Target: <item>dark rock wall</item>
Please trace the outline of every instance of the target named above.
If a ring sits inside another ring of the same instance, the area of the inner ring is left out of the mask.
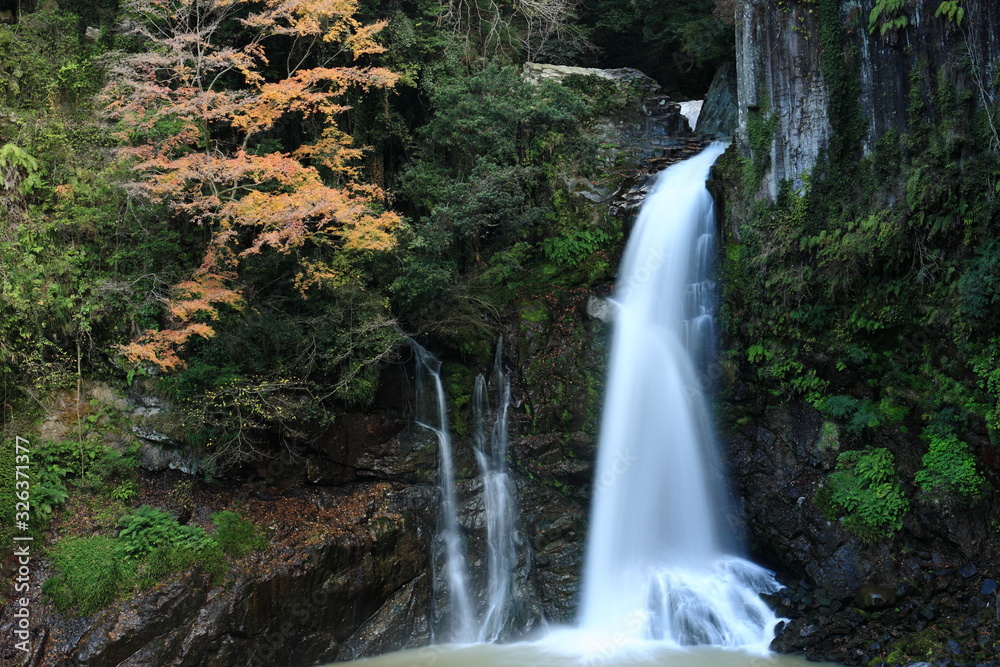
[[[261,502],[248,492],[239,498],[245,508],[254,504],[272,515],[271,548],[244,558],[226,583],[216,581],[200,568],[172,577],[144,593],[112,605],[90,617],[75,618],[57,613],[35,589],[32,607],[35,652],[27,664],[38,667],[80,665],[95,667],[163,665],[202,667],[241,665],[308,665],[426,644],[430,638],[429,614],[431,591],[427,544],[434,533],[434,488],[382,483],[365,483],[333,489],[317,489]],[[16,664],[9,642],[0,654],[4,664]],[[10,634],[13,619],[0,615],[0,629]]]

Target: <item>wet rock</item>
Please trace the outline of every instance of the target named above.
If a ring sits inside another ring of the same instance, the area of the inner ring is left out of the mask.
[[[429,640],[427,614],[430,607],[426,536],[433,534],[432,493],[413,503],[416,487],[360,486],[329,499],[331,507],[342,501],[368,506],[383,526],[376,536],[366,528],[364,514],[355,533],[317,527],[313,542],[295,541],[273,543],[268,551],[248,556],[253,562],[237,570],[233,579],[218,587],[201,568],[179,574],[128,601],[117,602],[89,618],[73,619],[57,613],[40,598],[33,600],[35,628],[48,634],[43,653],[32,665],[54,667],[67,656],[88,665],[175,665],[186,667],[269,664],[293,665],[332,661],[340,655],[367,655],[399,647],[422,645]],[[0,626],[7,622],[2,612]]]
[[[347,483],[356,479],[372,479],[420,483],[433,483],[437,467],[437,441],[433,433],[420,427],[408,425],[406,421],[387,414],[364,415],[347,413],[335,415],[333,423],[315,437],[313,447],[323,452],[327,461],[332,464],[321,468],[318,462],[314,463],[312,474],[325,483],[336,484]]]
[[[176,470],[191,475],[201,472],[204,468],[199,458],[189,451],[162,447],[148,441],[141,444],[138,454],[140,465],[150,471]]]
[[[860,588],[855,598],[855,602],[856,606],[862,609],[878,609],[894,605],[896,602],[896,594],[894,590],[887,587],[872,585],[865,585]]]
[[[959,567],[958,571],[961,576],[966,579],[976,576],[978,573],[978,569],[973,563],[969,562]]]
[[[776,119],[771,168],[763,181],[761,192],[773,200],[782,181],[790,180],[794,189],[800,188],[832,136],[828,82],[823,77],[820,13],[814,3],[775,3],[768,0],[740,0],[736,9],[737,72],[740,107],[738,137],[745,142],[748,117],[753,113],[766,113]],[[855,3],[841,2],[839,6],[846,50],[853,55],[849,69],[858,73],[860,106],[864,120],[862,144],[866,153],[872,150],[877,140],[891,130],[905,132],[911,81],[919,77],[934,78],[943,70],[962,67],[964,48],[953,38],[949,24],[934,16],[938,2],[913,2],[906,27],[886,34],[898,39],[874,38],[866,30],[867,17]],[[968,15],[978,19],[964,39],[977,45],[977,56],[983,63],[994,62],[1000,57],[1000,3],[983,0],[967,0],[963,6]]]
[[[616,308],[615,304],[608,299],[591,295],[588,298],[586,306],[587,315],[604,323],[610,323],[614,318]]]
[[[418,646],[429,636],[428,620],[426,614],[426,602],[430,598],[429,579],[426,575],[421,575],[407,583],[388,600],[373,617],[366,621],[362,627],[339,646],[337,660],[351,660]]]
[[[732,137],[735,131],[738,121],[737,81],[735,59],[722,64],[717,71],[708,91],[695,129],[698,133],[719,137]]]

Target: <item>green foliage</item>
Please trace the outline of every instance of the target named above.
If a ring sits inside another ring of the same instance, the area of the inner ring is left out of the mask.
[[[406,318],[436,318],[444,331],[465,331],[452,344],[467,349],[469,337],[495,338],[495,332],[480,331],[469,323],[482,319],[466,306],[471,298],[487,309],[500,309],[512,298],[517,284],[527,281],[526,266],[548,258],[561,266],[585,256],[599,265],[606,260],[594,254],[610,245],[611,231],[580,221],[564,190],[565,178],[607,170],[597,146],[581,130],[584,120],[622,107],[634,91],[594,77],[568,77],[563,85],[548,81],[534,86],[523,79],[518,69],[489,63],[471,70],[450,58],[430,70],[423,84],[433,113],[417,133],[420,141],[415,157],[402,172],[398,192],[413,218],[403,233],[398,255],[400,268],[388,288],[396,311]]]
[[[893,644],[892,649],[885,658],[886,665],[906,665],[918,662],[936,662],[938,658],[945,658],[944,648],[950,636],[943,634],[936,628],[931,628],[926,630],[907,634]]]
[[[577,229],[560,236],[547,238],[542,243],[542,250],[546,258],[558,264],[565,266],[578,266],[585,262],[587,258],[605,247],[611,237],[606,231],[599,229]]]
[[[0,171],[3,175],[3,186],[5,191],[23,195],[29,195],[42,185],[39,161],[14,144],[6,143],[0,149]]]
[[[851,434],[859,434],[864,428],[877,428],[883,425],[899,423],[906,417],[908,410],[905,406],[894,405],[892,401],[887,398],[877,403],[867,399],[858,399],[845,395],[826,396],[819,408],[830,416],[846,422],[846,431]]]
[[[75,611],[84,615],[94,613],[118,597],[149,588],[172,573],[189,571],[199,564],[217,581],[228,570],[230,558],[241,558],[252,550],[265,548],[269,541],[248,521],[231,511],[217,512],[211,517],[216,529],[211,537],[200,526],[180,525],[172,516],[161,510],[144,505],[120,519],[121,532],[116,536],[67,537],[55,543],[50,551],[55,571],[44,583],[43,590],[61,612]]]
[[[747,178],[747,190],[755,189],[771,165],[771,153],[777,121],[776,115],[769,113],[769,104],[766,98],[760,107],[749,111],[747,117],[747,138],[751,151],[750,174]]]
[[[108,480],[119,478],[135,468],[135,460],[133,456],[125,454],[96,440],[86,438],[82,441],[40,441],[33,448],[31,456],[34,469],[34,481],[32,492],[34,511],[33,518],[43,525],[50,519],[57,507],[66,502],[70,496],[68,484],[72,481],[92,489],[102,488]],[[89,431],[84,431],[82,435],[87,436]]]
[[[134,559],[140,559],[157,550],[168,548],[181,549],[197,553],[212,545],[214,540],[202,529],[194,525],[180,525],[172,516],[161,510],[144,505],[133,513],[122,517],[119,522],[121,529],[118,538],[126,555]]]
[[[602,52],[599,67],[637,67],[665,85],[674,99],[691,99],[705,90],[720,62],[733,55],[734,42],[732,5],[727,12],[712,0],[677,0],[668,3],[644,0],[625,3],[617,0],[596,0],[581,7],[581,21],[588,31],[589,38]]]
[[[35,12],[23,14],[20,21],[13,25],[0,25],[0,52],[5,54],[0,66],[0,105],[11,108],[26,109],[50,108],[64,104],[82,106],[101,86],[101,69],[96,65],[101,47],[81,45],[77,31],[77,19],[75,15],[59,12]]]
[[[973,369],[977,376],[980,387],[986,395],[982,412],[990,427],[995,430],[1000,430],[1000,338],[992,337],[979,348],[971,360]]]
[[[223,553],[234,558],[242,558],[253,550],[266,548],[269,542],[266,536],[260,533],[254,524],[233,511],[222,511],[212,515],[211,520],[215,526],[215,530],[212,536]]]
[[[905,5],[905,0],[877,0],[869,15],[868,32],[873,33],[879,29],[879,34],[884,36],[889,31],[895,31],[905,28],[908,24],[908,17],[902,11]]]
[[[960,282],[962,305],[967,316],[977,324],[993,323],[1000,320],[997,316],[1000,311],[997,307],[1000,302],[1000,240],[993,239],[980,249],[979,253],[962,276]]]
[[[915,482],[927,495],[968,501],[982,495],[986,488],[985,478],[977,471],[976,463],[968,444],[962,441],[951,431],[940,428],[927,428],[923,434],[929,445],[928,452],[923,456],[921,469],[916,473]]]
[[[51,547],[50,554],[57,574],[48,578],[43,585],[43,590],[50,598],[58,610],[65,613],[75,608],[81,615],[90,615],[113,601],[118,595],[123,583],[134,577],[136,572],[134,563],[125,557],[126,552],[122,543],[114,538],[102,536],[86,537],[67,537]]]
[[[137,496],[138,494],[138,486],[133,480],[128,480],[111,489],[109,495],[112,500],[123,501],[128,501]]]
[[[943,0],[935,12],[935,16],[943,16],[948,20],[955,23],[956,26],[960,27],[965,14],[965,10],[961,5],[962,0]]]
[[[818,494],[817,503],[834,518],[841,518],[845,528],[869,541],[897,531],[902,527],[902,518],[909,508],[909,503],[900,486],[895,471],[893,454],[884,448],[876,448],[866,451],[849,451],[839,454],[835,471],[830,474],[825,495]]]
[[[976,148],[985,145],[970,120],[968,92],[963,77],[929,70],[926,62],[913,69],[908,133],[885,132],[868,157],[860,158],[860,138],[864,131],[857,106],[857,79],[846,63],[837,2],[821,0],[823,71],[831,90],[830,116],[833,133],[828,150],[799,188],[781,183],[776,201],[744,204],[738,244],[729,243],[724,259],[725,323],[751,373],[775,399],[799,394],[844,426],[845,435],[896,427],[906,415],[932,412],[943,400],[959,409],[992,419],[1000,394],[1000,374],[989,341],[1000,322],[994,279],[998,249],[992,246],[998,201],[991,185],[1000,171],[996,156]],[[757,191],[745,185],[747,159],[726,158],[720,163],[732,188],[742,188],[746,200]],[[843,389],[830,390],[822,385],[831,379]]]
[[[836,423],[829,421],[824,421],[821,428],[820,436],[817,442],[817,448],[822,452],[835,452],[839,450],[840,444],[840,430]]]

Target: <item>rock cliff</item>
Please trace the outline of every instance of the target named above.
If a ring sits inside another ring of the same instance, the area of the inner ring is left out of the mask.
[[[771,166],[761,185],[761,193],[774,200],[780,183],[787,178],[798,189],[829,145],[837,124],[854,124],[851,119],[843,118],[844,95],[855,96],[860,113],[856,126],[837,127],[837,132],[858,134],[861,151],[867,155],[888,129],[905,130],[912,96],[931,96],[941,75],[965,78],[978,106],[995,101],[996,89],[992,81],[994,63],[1000,55],[1000,4],[984,0],[969,0],[962,3],[965,13],[961,24],[937,13],[940,0],[910,0],[893,16],[876,17],[873,33],[869,33],[871,2],[745,0],[737,4],[736,24],[739,113],[738,137],[744,152],[749,152],[748,123],[752,113],[775,119],[770,148]],[[857,87],[837,88],[835,80],[841,71],[856,77]],[[883,33],[882,22],[896,18],[902,27],[888,26]]]

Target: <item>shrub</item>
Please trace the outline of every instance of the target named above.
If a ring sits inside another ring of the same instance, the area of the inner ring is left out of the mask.
[[[985,479],[977,470],[974,458],[967,444],[959,439],[954,433],[929,428],[925,435],[929,443],[929,449],[922,459],[922,468],[916,473],[915,482],[925,494],[970,500],[982,494],[985,488]]]
[[[223,553],[234,558],[241,558],[253,550],[265,548],[268,544],[267,538],[263,535],[258,533],[256,526],[233,511],[221,511],[212,515],[211,519],[216,528],[213,537]]]
[[[171,573],[190,571],[199,563],[212,578],[214,584],[218,584],[227,571],[230,557],[240,558],[256,548],[262,548],[268,544],[266,537],[257,533],[254,524],[229,511],[219,512],[211,517],[216,527],[214,539],[198,526],[180,524],[164,511],[144,505],[134,512],[121,518],[119,525],[123,527],[118,536],[68,537],[56,543],[51,552],[56,573],[45,582],[43,590],[61,612],[75,611],[87,615],[99,610],[120,595],[149,588]]]
[[[123,517],[118,524],[123,527],[118,536],[127,555],[132,558],[141,558],[157,550],[164,549],[182,549],[196,553],[212,545],[213,540],[202,528],[192,525],[181,525],[171,516],[164,511],[144,505],[131,514]]]

